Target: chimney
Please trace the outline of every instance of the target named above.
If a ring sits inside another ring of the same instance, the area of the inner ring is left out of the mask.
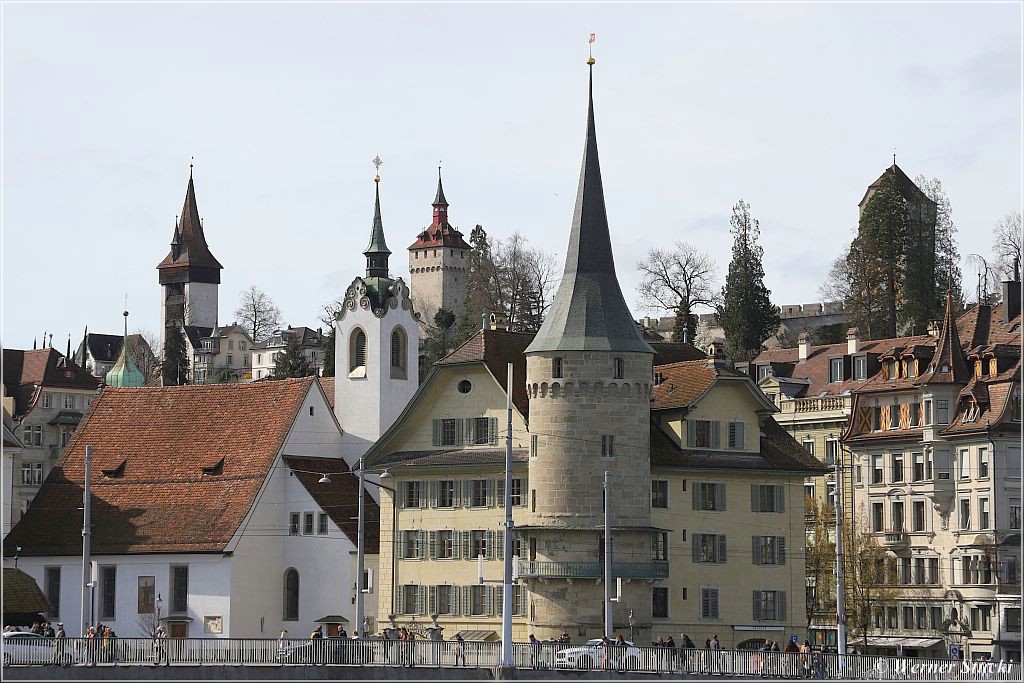
[[[941,321],[937,320],[930,320],[928,324],[927,331],[928,335],[936,338],[940,335],[941,331]]]
[[[726,356],[724,343],[720,341],[716,340],[709,344],[707,351],[706,367],[729,368],[733,368],[732,364]]]
[[[1003,323],[1007,324],[1021,312],[1021,281],[1008,280],[1002,282],[1003,318]]]
[[[490,330],[500,330],[504,331],[507,330],[506,318],[503,315],[495,313],[489,314]]]
[[[481,314],[481,330],[485,331],[489,329],[489,315],[488,310],[484,309]]]
[[[847,354],[854,354],[860,351],[860,335],[858,327],[853,327],[848,329],[847,334]]]
[[[810,349],[810,337],[807,331],[802,331],[798,337],[798,354],[800,362],[806,361],[809,355]]]

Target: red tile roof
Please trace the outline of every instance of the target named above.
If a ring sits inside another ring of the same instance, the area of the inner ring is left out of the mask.
[[[335,406],[335,377],[319,377],[318,380],[326,396],[327,401],[333,412]]]
[[[21,544],[24,555],[75,555],[81,552],[81,529],[74,512],[82,503],[85,444],[92,445],[93,553],[114,554],[149,552],[221,552],[245,518],[277,456],[315,378],[307,377],[263,383],[202,385],[152,388],[107,388],[101,393],[26,513],[6,538],[4,553]],[[212,468],[223,458],[217,474],[204,473],[203,468]]]
[[[15,397],[15,417],[19,417],[27,413],[33,407],[42,387],[94,390],[101,384],[98,379],[53,348],[46,348],[34,350],[3,349],[3,378],[6,395]]]
[[[523,352],[533,339],[533,333],[518,333],[501,330],[479,330],[462,345],[437,362],[438,366],[483,362],[495,377],[503,389],[507,391],[507,364],[513,363],[513,381],[512,400],[517,409],[524,415],[528,415],[529,401],[526,389],[526,358]]]
[[[719,376],[729,376],[746,377],[744,374],[732,369],[714,366],[709,367],[705,360],[694,360],[656,366],[654,370],[656,377],[660,375],[663,379],[653,390],[652,409],[663,409],[687,406],[708,390]]]
[[[407,248],[411,250],[439,247],[448,247],[468,250],[472,248],[464,239],[462,233],[450,225],[446,224],[442,226],[430,226],[417,235],[416,241]]]
[[[354,544],[357,540],[358,528],[357,520],[359,481],[343,459],[299,456],[285,456],[284,461],[314,500]],[[377,555],[379,546],[379,527],[380,515],[379,506],[371,495],[364,496],[364,513],[365,553]],[[331,481],[323,484],[319,483],[322,474],[328,474]]]

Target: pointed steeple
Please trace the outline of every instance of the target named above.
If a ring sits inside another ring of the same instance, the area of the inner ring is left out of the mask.
[[[436,194],[432,203],[433,211],[431,224],[426,230],[433,231],[439,228],[443,230],[450,228],[448,221],[448,209],[449,205],[444,194],[441,176],[441,167],[438,165],[438,182]]]
[[[594,350],[653,353],[653,349],[642,339],[622,294],[616,276],[605,205],[596,134],[593,99],[593,62],[591,58],[588,91],[587,130],[583,160],[563,276],[547,317],[527,352],[567,350]]]
[[[435,207],[441,205],[448,206],[443,189],[441,173],[441,165],[438,168],[438,183],[436,195],[432,203]]]
[[[145,385],[145,378],[133,360],[129,351],[127,327],[128,311],[124,311],[124,333],[121,351],[117,360],[114,365],[108,372],[105,379],[107,385],[113,387],[140,387]]]
[[[954,312],[952,292],[947,288],[946,304],[942,330],[926,375],[921,379],[928,382],[966,383],[970,380],[970,374],[965,363],[961,344],[959,339]]]
[[[182,211],[176,223],[171,245],[171,252],[157,267],[161,270],[186,267],[218,271],[224,268],[211,252],[206,240],[198,208],[191,168]],[[209,281],[213,274],[209,273],[203,281]],[[219,271],[215,276],[215,282],[219,284]]]
[[[388,278],[388,258],[391,253],[386,244],[381,215],[379,190],[380,182],[380,177],[378,174],[375,178],[375,199],[374,214],[369,245],[363,252],[367,260],[366,277]]]

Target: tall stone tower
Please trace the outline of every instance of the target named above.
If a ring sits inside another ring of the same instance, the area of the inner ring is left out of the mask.
[[[586,143],[563,277],[547,317],[532,344],[526,349],[531,432],[538,446],[529,463],[529,505],[526,521],[530,559],[523,573],[530,583],[534,630],[543,638],[571,628],[586,628],[588,638],[602,634],[604,587],[595,580],[602,577],[603,473],[609,471],[612,484],[611,505],[613,576],[631,579],[655,578],[658,570],[651,561],[649,438],[653,350],[643,341],[624,300],[615,272],[596,141],[591,68]],[[652,610],[650,585],[645,581],[624,582],[624,594],[613,615],[615,626],[625,624],[631,610],[638,625],[650,624]]]
[[[378,174],[375,178],[376,186],[374,212],[370,241],[364,253],[366,260],[366,276],[355,278],[347,289],[342,307],[335,320],[335,412],[343,431],[343,456],[351,465],[392,425],[418,387],[418,360],[417,325],[409,289],[401,278],[390,278],[388,262],[391,252],[387,247],[381,218]]]
[[[417,239],[409,248],[409,265],[412,293],[415,309],[420,315],[420,325],[432,325],[434,316],[438,309],[443,307],[458,316],[462,314],[466,298],[468,253],[471,248],[459,231],[448,222],[448,204],[445,198],[439,167],[437,192],[433,204],[433,215],[431,224],[417,235]]]
[[[162,293],[161,314],[161,343],[165,342],[166,327],[173,324],[211,328],[217,326],[218,314],[218,290],[222,266],[212,254],[206,241],[197,205],[191,168],[183,209],[175,225],[170,252],[157,266]]]

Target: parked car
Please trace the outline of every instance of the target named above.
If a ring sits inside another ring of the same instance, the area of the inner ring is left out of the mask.
[[[640,662],[640,651],[631,641],[625,641],[625,647],[613,645],[605,647],[601,639],[591,639],[584,645],[562,649],[555,654],[554,668],[593,669],[613,668],[619,670],[636,670]],[[606,668],[606,655],[608,659]]]
[[[54,662],[55,656],[56,640],[29,632],[12,631],[3,634],[3,665],[8,666],[14,664],[49,664]],[[72,663],[78,660],[75,655],[76,649],[74,643],[65,641],[63,663]]]

